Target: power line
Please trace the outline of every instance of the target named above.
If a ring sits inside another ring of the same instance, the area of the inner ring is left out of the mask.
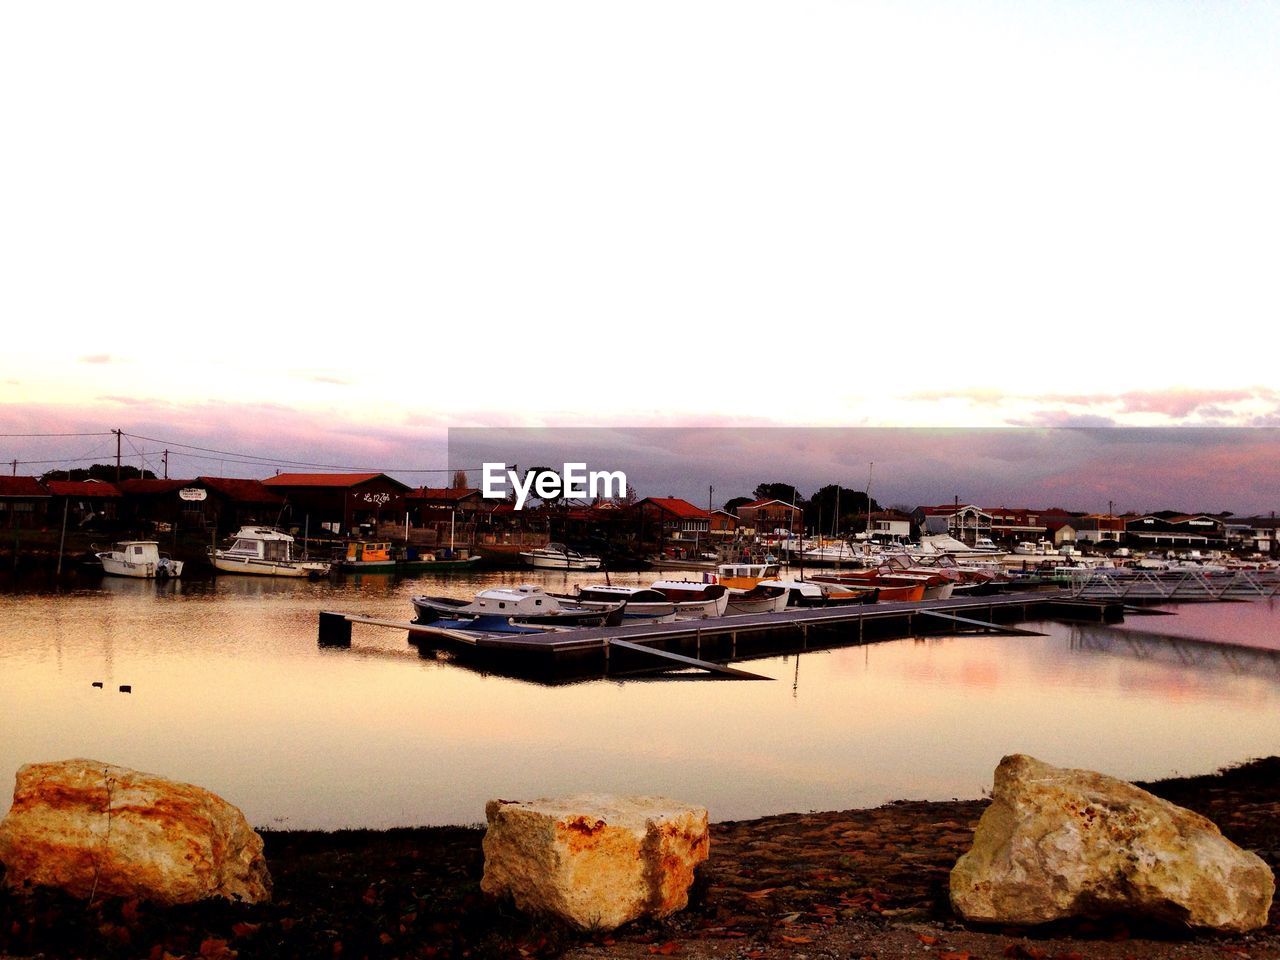
[[[111,435],[110,431],[103,431],[99,432],[51,433],[0,433],[0,438],[34,438],[57,437],[72,437],[105,436]]]
[[[348,470],[391,473],[448,473],[455,472],[450,468],[428,468],[368,467],[329,464],[285,459],[202,447],[170,440],[127,434],[125,436],[140,440],[161,444],[171,448],[176,447],[220,456],[204,459],[237,458],[234,462],[279,466],[308,467],[327,469]],[[173,452],[179,455],[193,457],[197,455],[178,450]]]

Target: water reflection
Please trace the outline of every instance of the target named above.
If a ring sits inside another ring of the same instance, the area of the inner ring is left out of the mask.
[[[255,824],[300,827],[478,822],[487,798],[598,790],[667,794],[707,803],[717,819],[874,804],[902,797],[978,796],[1001,755],[1017,750],[1135,778],[1209,770],[1229,762],[1280,751],[1280,678],[1255,663],[1207,650],[1188,660],[1162,636],[1275,636],[1280,612],[1267,603],[1179,607],[1177,617],[1133,618],[1120,628],[1045,624],[1045,637],[932,637],[755,660],[749,668],[775,678],[775,683],[604,680],[552,688],[459,668],[447,658],[419,657],[401,632],[356,626],[351,650],[319,650],[315,614],[326,608],[407,620],[413,593],[468,595],[486,584],[527,582],[535,575],[516,572],[400,581],[368,576],[337,583],[222,577],[215,581],[160,584],[115,580],[66,594],[0,594],[0,779],[7,780],[22,762],[86,755],[207,785],[242,807]],[[548,590],[599,577],[574,573],[535,576]],[[613,582],[648,582],[652,575],[613,576]]]

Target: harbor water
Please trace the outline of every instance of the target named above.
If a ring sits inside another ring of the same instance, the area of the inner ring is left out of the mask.
[[[765,684],[685,676],[551,686],[481,674],[444,658],[421,657],[401,631],[356,625],[351,650],[317,647],[317,611],[331,609],[407,621],[414,593],[467,596],[488,583],[537,582],[553,590],[602,579],[598,574],[511,573],[401,580],[376,575],[315,583],[238,577],[168,583],[116,580],[61,593],[12,591],[0,595],[0,808],[7,811],[13,775],[22,763],[86,756],[207,786],[241,808],[255,826],[285,829],[474,823],[482,820],[485,801],[592,791],[661,794],[707,804],[714,820],[874,805],[900,798],[950,799],[981,796],[1001,755],[1025,751],[1055,764],[1093,768],[1133,780],[1194,773],[1280,751],[1280,605],[1275,601],[1174,606],[1175,616],[1133,616],[1119,626],[1040,624],[1045,637],[963,636],[898,640],[754,661],[749,669],[775,679]],[[1278,651],[1249,654],[1195,641],[1241,642]],[[649,583],[653,575],[614,575],[613,583]]]

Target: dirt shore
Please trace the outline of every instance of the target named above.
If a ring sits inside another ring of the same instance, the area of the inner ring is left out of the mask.
[[[700,872],[689,910],[660,922],[635,924],[607,936],[588,936],[526,917],[480,893],[482,830],[471,828],[267,833],[267,855],[277,888],[273,904],[253,907],[216,902],[166,910],[134,902],[110,900],[89,906],[47,891],[27,899],[0,892],[0,956],[228,959],[232,958],[567,957],[805,958],[856,957],[974,960],[978,958],[1280,958],[1280,907],[1273,907],[1268,928],[1251,935],[1221,936],[1131,925],[1122,918],[1030,929],[984,929],[963,924],[950,912],[946,892],[949,868],[967,848],[986,801],[900,802],[869,810],[787,815],[712,825],[712,857]],[[1270,758],[1208,776],[1145,784],[1151,791],[1212,818],[1234,842],[1259,853],[1274,869],[1280,864],[1280,758]]]

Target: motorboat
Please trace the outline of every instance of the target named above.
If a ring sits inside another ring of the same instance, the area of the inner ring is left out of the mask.
[[[806,566],[838,566],[863,567],[874,564],[878,558],[864,549],[855,548],[845,541],[823,543],[800,552],[800,560]]]
[[[184,561],[173,560],[167,553],[160,552],[158,541],[123,541],[113,545],[113,549],[95,553],[106,575],[146,579],[180,578]]]
[[[788,607],[812,607],[876,603],[879,599],[879,592],[876,588],[866,589],[859,588],[847,589],[836,585],[816,582],[808,580],[791,580],[775,579],[761,582],[760,586],[770,588],[780,588],[786,591]]]
[[[406,547],[401,551],[389,541],[353,541],[348,543],[345,556],[338,566],[345,573],[399,574],[425,572],[441,572],[470,569],[480,562],[480,557],[465,557],[449,556],[453,551],[433,552],[420,552],[413,546]]]
[[[723,584],[682,580],[658,580],[651,585],[651,589],[657,592],[676,605],[676,619],[700,619],[723,616],[726,611],[729,599],[729,590]]]
[[[236,534],[231,546],[226,548],[209,548],[210,559],[216,570],[225,573],[298,578],[313,578],[327,575],[331,568],[330,562],[307,560],[297,555],[295,537],[274,528],[258,526],[242,526]]]
[[[744,591],[752,589],[763,580],[778,578],[780,569],[777,561],[767,561],[760,563],[738,563],[720,564],[717,568],[716,581],[733,591]]]
[[[906,552],[914,559],[921,559],[946,554],[958,560],[971,561],[999,561],[1005,557],[1006,553],[1002,551],[987,537],[978,537],[973,548],[946,533],[922,536],[919,545],[908,548]]]
[[[624,623],[645,622],[667,622],[675,620],[677,614],[676,605],[661,593],[651,588],[594,584],[580,587],[574,595],[552,594],[556,599],[572,601],[589,608],[603,609],[623,602],[622,618]]]
[[[446,625],[462,629],[472,627],[488,630],[499,621],[515,624],[561,626],[567,627],[615,625],[622,623],[624,602],[620,600],[606,605],[589,605],[552,596],[536,585],[527,584],[516,587],[496,587],[477,592],[472,600],[433,596],[414,596],[412,600],[418,623]],[[482,619],[483,626],[476,626],[477,619]]]
[[[561,543],[548,543],[546,546],[529,551],[523,551],[518,554],[522,562],[533,568],[578,571],[600,570],[603,564],[599,557],[581,554]]]

